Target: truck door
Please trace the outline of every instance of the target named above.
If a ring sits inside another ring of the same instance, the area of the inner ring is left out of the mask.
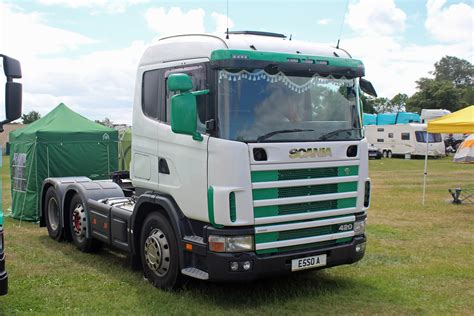
[[[164,110],[165,124],[160,124],[158,131],[158,147],[159,191],[170,194],[187,217],[199,220],[207,221],[207,147],[209,137],[204,134],[206,118],[210,95],[197,96],[198,118],[198,131],[204,136],[202,141],[193,140],[192,136],[173,133],[170,126],[171,100],[172,93],[166,90],[166,106]],[[193,90],[208,89],[206,64],[201,60],[194,60],[184,64],[170,66],[165,72],[165,88],[167,79],[171,74],[182,73],[188,74],[193,82]]]

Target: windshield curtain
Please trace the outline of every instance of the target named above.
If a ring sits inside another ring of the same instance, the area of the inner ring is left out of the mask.
[[[358,93],[357,80],[353,79],[326,77],[315,75],[309,77],[290,75],[279,72],[272,74],[261,70],[231,72],[226,70],[220,70],[218,74],[218,124],[220,137],[227,139],[249,142],[257,142],[339,140],[350,140],[361,139],[360,116],[358,109]]]
[[[437,133],[429,133],[428,140],[429,143],[438,143],[442,141],[441,134]],[[425,143],[426,141],[426,136],[427,132],[423,131],[416,131],[415,134],[417,142],[420,142]]]

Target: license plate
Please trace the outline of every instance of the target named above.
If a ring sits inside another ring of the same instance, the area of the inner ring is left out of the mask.
[[[292,271],[296,271],[306,269],[323,266],[327,265],[326,264],[327,255],[323,253],[323,255],[301,258],[292,260]]]

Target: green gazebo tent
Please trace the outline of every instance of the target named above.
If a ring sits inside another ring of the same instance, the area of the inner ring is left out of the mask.
[[[131,153],[132,133],[132,128],[128,128],[119,135],[119,146],[118,144],[119,152],[119,170],[130,170]]]
[[[76,113],[61,103],[43,118],[15,131],[10,134],[11,152],[10,160],[12,200],[12,217],[19,219],[31,221],[37,221],[39,216],[39,207],[41,186],[44,179],[50,177],[77,176],[86,176],[92,179],[107,179],[110,173],[118,169],[118,131],[93,122]]]

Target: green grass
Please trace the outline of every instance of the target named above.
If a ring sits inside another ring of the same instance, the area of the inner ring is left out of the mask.
[[[379,161],[370,161],[370,173],[373,183],[373,192],[367,230],[369,242],[366,257],[357,264],[258,281],[250,284],[215,284],[193,281],[182,292],[167,292],[156,289],[144,280],[141,271],[131,271],[123,254],[105,249],[97,254],[85,254],[77,251],[72,244],[55,242],[48,237],[46,229],[30,223],[6,219],[6,252],[10,286],[8,295],[0,298],[0,313],[63,314],[223,314],[403,314],[472,314],[474,307],[474,205],[451,205],[447,188],[467,185],[474,186],[474,165],[453,164],[449,159],[430,160],[426,206],[421,206],[423,160],[384,159]],[[8,169],[8,161],[4,160],[3,179],[3,201],[6,209],[10,204]]]

